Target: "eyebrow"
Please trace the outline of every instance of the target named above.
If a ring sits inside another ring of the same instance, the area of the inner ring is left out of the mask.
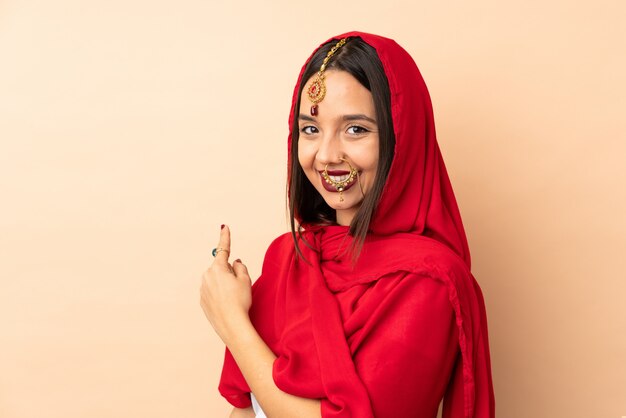
[[[376,120],[373,119],[363,114],[349,114],[347,115],[343,115],[341,119],[344,121],[349,121],[364,120],[374,124],[376,124]],[[314,117],[304,114],[299,114],[299,120],[311,121],[315,121],[316,119]]]

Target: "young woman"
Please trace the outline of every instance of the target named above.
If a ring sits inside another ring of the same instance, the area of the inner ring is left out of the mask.
[[[252,285],[245,265],[239,260],[229,265],[230,229],[223,226],[213,265],[201,278],[201,306],[212,325],[227,346],[219,391],[234,407],[231,417],[275,417],[434,418],[443,398],[443,418],[494,418],[495,409],[485,308],[482,293],[470,270],[470,255],[459,211],[436,139],[431,101],[420,72],[409,54],[391,39],[360,32],[348,32],[325,41],[304,64],[294,92],[288,141],[288,195],[292,230],[276,238],[267,249],[260,278]]]

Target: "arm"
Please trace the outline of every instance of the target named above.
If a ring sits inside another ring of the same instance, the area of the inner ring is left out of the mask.
[[[228,331],[224,335],[224,341],[240,369],[248,384],[266,415],[273,417],[321,418],[321,404],[319,400],[294,396],[284,392],[277,387],[273,379],[272,372],[273,364],[276,357],[258,334],[247,316],[241,315],[237,320],[233,319]]]
[[[360,377],[367,389],[376,418],[389,418],[415,416],[435,416],[459,351],[455,318],[446,287],[433,278],[410,276],[403,279],[382,279],[376,284],[378,288],[374,297],[364,300],[362,306],[363,310],[355,315],[371,315],[360,330],[366,334],[359,335],[357,340],[364,341],[357,347],[351,347],[355,352],[354,363]],[[448,418],[463,417],[459,415],[449,415]],[[368,314],[378,309],[377,315]]]
[[[226,225],[222,225],[218,247],[227,251],[217,252],[212,266],[203,274],[200,289],[200,304],[213,328],[228,348],[247,383],[265,413],[273,418],[321,418],[321,402],[318,400],[294,396],[279,390],[273,379],[273,364],[276,357],[257,332],[252,323],[248,313],[251,306],[251,280],[246,266],[238,259],[231,266],[228,262],[230,247],[230,230]]]

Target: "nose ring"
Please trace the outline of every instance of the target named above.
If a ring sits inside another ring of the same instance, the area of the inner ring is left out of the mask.
[[[348,164],[350,168],[350,173],[347,179],[340,181],[336,181],[331,178],[328,174],[327,169],[329,163],[326,164],[324,171],[322,175],[324,179],[327,183],[332,184],[336,188],[339,193],[340,198],[340,202],[344,202],[343,195],[343,191],[345,187],[348,183],[352,182],[356,175],[358,178],[358,171],[345,159],[340,157],[340,159]]]

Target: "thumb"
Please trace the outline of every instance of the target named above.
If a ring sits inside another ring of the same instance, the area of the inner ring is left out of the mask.
[[[238,259],[233,262],[233,267],[235,274],[237,278],[245,278],[250,279],[247,267],[242,263],[240,259]]]

